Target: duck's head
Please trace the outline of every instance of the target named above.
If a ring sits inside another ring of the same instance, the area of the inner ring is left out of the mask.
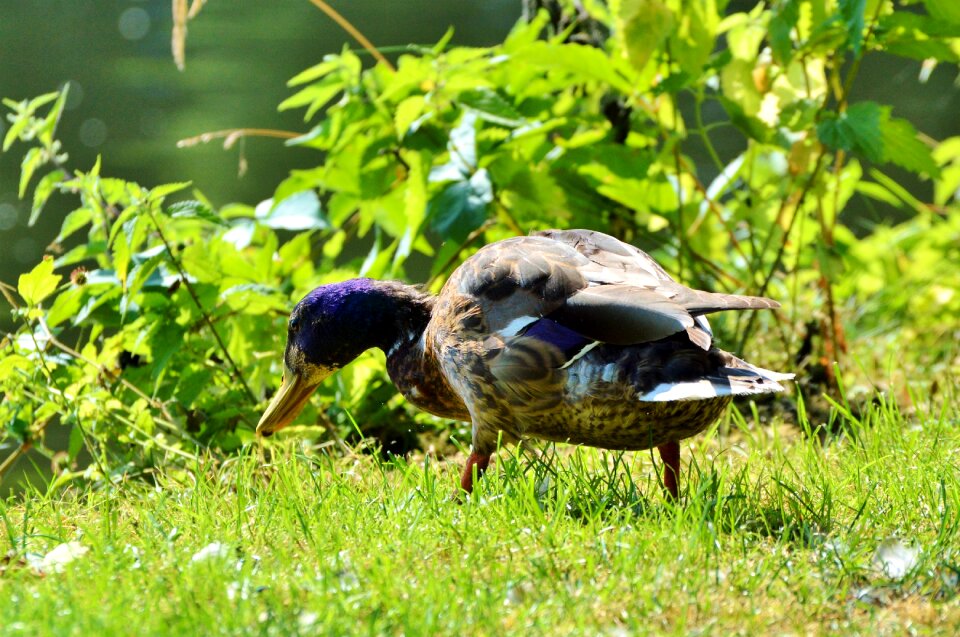
[[[296,306],[289,317],[287,342],[284,354],[283,382],[259,421],[257,433],[269,435],[292,422],[302,409],[312,393],[323,380],[371,347],[387,348],[397,340],[398,293],[403,285],[360,278],[319,287],[310,292]]]

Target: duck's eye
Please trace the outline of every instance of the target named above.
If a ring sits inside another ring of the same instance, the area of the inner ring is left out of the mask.
[[[288,327],[290,331],[294,332],[298,330],[300,326],[300,321],[299,316],[295,318],[291,318],[288,324]]]

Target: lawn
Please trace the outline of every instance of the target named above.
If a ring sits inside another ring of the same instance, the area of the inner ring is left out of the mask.
[[[502,451],[492,470],[466,502],[452,500],[461,456],[443,459],[422,455],[384,461],[371,454],[317,453],[290,436],[222,463],[210,460],[186,472],[154,474],[152,483],[133,479],[105,487],[56,489],[0,502],[5,557],[0,572],[0,634],[197,634],[576,634],[955,634],[960,627],[960,470],[960,437],[956,407],[931,407],[927,397],[915,395],[910,410],[879,400],[855,416],[843,407],[834,410],[833,435],[802,433],[810,424],[757,423],[747,402],[707,433],[684,444],[683,496],[677,505],[663,500],[650,453],[618,454],[565,447]]]

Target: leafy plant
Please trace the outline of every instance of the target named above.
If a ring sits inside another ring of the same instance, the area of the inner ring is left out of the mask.
[[[33,220],[54,191],[78,199],[78,207],[64,219],[57,245],[86,233],[78,246],[46,259],[4,292],[21,326],[0,343],[0,421],[15,449],[0,472],[31,444],[44,450],[44,430],[52,423],[71,428],[70,463],[86,447],[102,475],[190,457],[199,446],[231,451],[248,440],[262,400],[278,380],[283,320],[292,303],[318,284],[357,275],[416,279],[435,289],[460,261],[488,241],[547,227],[588,227],[614,234],[652,251],[672,271],[692,284],[718,290],[770,295],[786,300],[782,314],[718,325],[722,339],[744,348],[760,320],[769,328],[759,341],[786,358],[804,349],[804,325],[823,338],[815,351],[829,373],[847,345],[843,319],[854,334],[895,328],[922,313],[917,337],[939,338],[958,308],[956,264],[960,143],[931,141],[884,104],[852,101],[851,89],[865,55],[881,52],[954,65],[960,54],[960,17],[947,0],[918,3],[886,0],[782,0],[727,14],[724,0],[621,0],[583,3],[578,13],[568,1],[519,23],[502,44],[485,48],[450,47],[451,33],[433,47],[411,46],[395,60],[365,66],[360,54],[346,48],[289,80],[295,91],[279,108],[302,109],[311,129],[302,134],[267,132],[318,152],[317,167],[293,171],[260,206],[216,205],[185,183],[147,187],[100,175],[99,163],[85,171],[71,170],[54,134],[64,95],[51,94],[21,103],[7,101],[11,125],[3,144],[28,143],[19,193],[25,196],[36,173],[49,168],[34,187]],[[377,431],[386,445],[435,420],[408,416],[385,382],[381,356],[371,353],[321,389],[325,411],[308,410],[301,422],[322,422],[331,436]],[[855,194],[914,212],[902,225],[857,237],[840,215]],[[922,203],[884,172],[891,163],[935,182],[935,202]],[[720,127],[737,132],[742,151],[721,157],[711,137]],[[706,106],[719,104],[724,116],[707,120]]]

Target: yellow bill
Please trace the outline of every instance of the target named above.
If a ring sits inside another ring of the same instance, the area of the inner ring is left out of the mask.
[[[323,379],[330,374],[312,374],[307,378],[300,374],[295,373],[285,366],[285,371],[281,386],[262,415],[256,430],[257,434],[268,436],[291,423],[302,410],[313,392]]]

